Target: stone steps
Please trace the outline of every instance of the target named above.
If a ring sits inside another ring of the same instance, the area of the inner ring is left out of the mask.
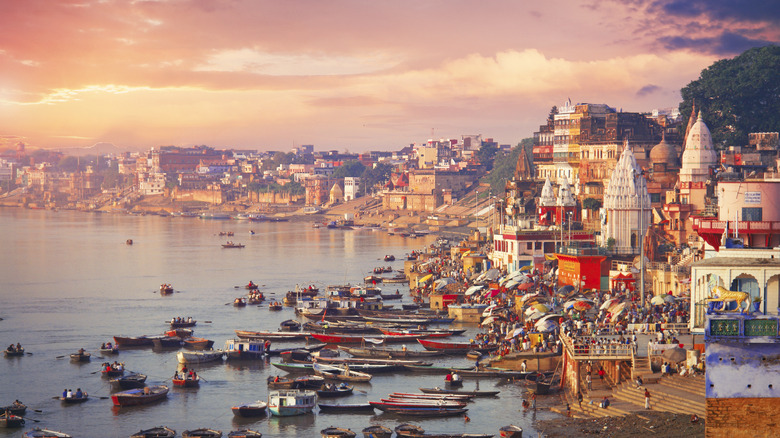
[[[660,384],[646,385],[651,395],[650,404],[652,410],[673,412],[684,414],[690,414],[695,413],[704,419],[706,412],[706,404],[704,398],[682,390]],[[614,397],[625,402],[633,404],[640,409],[644,409],[644,389],[637,389],[632,383],[625,383],[614,391]]]
[[[664,377],[660,382],[662,385],[678,389],[689,392],[694,395],[702,397],[706,397],[706,381],[704,376],[688,376],[684,377],[676,375]]]

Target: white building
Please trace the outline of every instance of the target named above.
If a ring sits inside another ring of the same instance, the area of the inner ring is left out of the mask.
[[[604,195],[604,205],[602,217],[602,245],[606,245],[610,237],[615,241],[613,250],[619,253],[634,254],[639,252],[641,234],[645,233],[650,223],[651,213],[651,205],[646,182],[637,163],[633,153],[626,142],[625,148],[621,155],[616,167],[612,174],[607,188]]]
[[[344,177],[344,200],[345,202],[356,199],[359,194],[359,189],[360,177]]]
[[[711,135],[709,130],[702,118],[701,112],[699,112],[697,120],[691,128],[686,138],[685,149],[682,155],[682,166],[680,170],[680,183],[695,183],[706,182],[709,176],[709,168],[717,164],[717,157],[713,147]]]

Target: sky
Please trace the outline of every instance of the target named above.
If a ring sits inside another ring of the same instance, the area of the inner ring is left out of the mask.
[[[128,151],[166,145],[268,150],[286,150],[309,143],[317,150],[361,151],[396,150],[413,143],[478,134],[504,144],[516,144],[543,125],[551,107],[570,99],[575,103],[604,103],[624,111],[642,112],[679,106],[680,90],[716,60],[733,57],[752,47],[780,43],[780,2],[761,0],[543,0],[118,0],[6,0],[0,4],[0,149],[23,142],[28,148],[55,149],[111,144]]]

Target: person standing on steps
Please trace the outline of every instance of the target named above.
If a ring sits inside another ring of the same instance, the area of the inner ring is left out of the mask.
[[[577,398],[580,409],[582,408],[582,406],[583,396],[581,392],[578,392]]]
[[[650,398],[650,394],[647,388],[645,388],[645,395],[644,393],[645,399],[645,409],[649,410],[650,409],[650,401],[649,403]]]

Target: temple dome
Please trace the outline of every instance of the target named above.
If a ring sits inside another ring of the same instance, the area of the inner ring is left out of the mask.
[[[682,156],[682,165],[680,173],[680,179],[684,182],[699,182],[704,181],[708,178],[709,168],[717,164],[717,156],[714,150],[711,135],[709,130],[702,118],[701,112],[699,112],[698,118],[687,134],[685,150]]]
[[[666,163],[667,168],[677,167],[676,168],[682,167],[681,166],[680,160],[675,147],[667,142],[664,136],[661,142],[653,147],[650,152],[650,159],[651,163]]]

